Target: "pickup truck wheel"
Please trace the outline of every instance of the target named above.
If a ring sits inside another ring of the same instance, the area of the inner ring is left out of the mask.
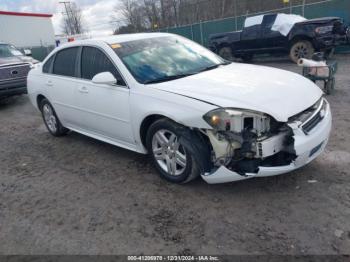
[[[182,127],[175,123],[167,119],[160,119],[152,124],[147,132],[146,141],[146,146],[155,166],[162,178],[174,183],[186,183],[194,179],[200,175],[200,172],[194,157],[187,147],[181,143],[180,137],[181,135],[179,131]]]
[[[244,55],[240,58],[244,61],[242,62],[248,63],[252,61],[253,59],[253,55],[251,54],[246,54]]]
[[[297,63],[299,59],[304,58],[310,59],[314,53],[315,50],[311,42],[310,42],[306,40],[301,40],[303,41],[298,41],[293,44],[290,50],[290,57],[293,62]]]
[[[57,137],[62,136],[67,134],[69,130],[63,126],[58,118],[54,109],[51,104],[47,99],[43,99],[40,103],[40,108],[44,122],[48,130],[52,135]]]
[[[229,47],[223,47],[221,48],[220,48],[218,53],[219,55],[220,56],[225,59],[230,61],[234,60],[233,59],[232,49]]]
[[[332,48],[325,51],[325,57],[326,59],[330,59],[333,58],[335,52],[335,48]]]
[[[328,80],[325,84],[325,92],[327,95],[331,95],[335,88],[335,79],[330,79],[332,80]]]

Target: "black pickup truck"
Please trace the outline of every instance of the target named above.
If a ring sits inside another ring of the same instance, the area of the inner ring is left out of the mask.
[[[209,48],[223,57],[229,60],[235,57],[240,58],[248,62],[257,54],[263,54],[278,55],[289,54],[292,61],[296,62],[300,58],[311,58],[314,52],[325,52],[326,55],[332,53],[335,46],[340,45],[350,44],[350,28],[345,26],[341,18],[335,17],[328,17],[308,20],[301,17],[296,23],[291,23],[290,17],[296,17],[295,15],[277,14],[269,14],[248,18],[251,23],[246,22],[242,31],[214,34],[209,37]],[[282,28],[282,31],[276,30],[276,26],[277,20],[279,24],[277,27]],[[285,18],[286,25],[282,24]]]

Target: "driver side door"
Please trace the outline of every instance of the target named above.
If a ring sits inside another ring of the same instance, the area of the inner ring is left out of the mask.
[[[77,84],[75,96],[80,110],[80,128],[92,135],[96,135],[101,139],[109,140],[128,147],[133,147],[135,143],[132,128],[130,121],[129,94],[129,89],[121,76],[115,65],[107,54],[101,49],[97,47],[87,46],[83,46],[81,51],[80,64],[80,73],[81,79]],[[117,83],[112,85],[106,84],[96,84],[92,82],[92,78],[96,75],[103,72],[110,72],[116,78]]]

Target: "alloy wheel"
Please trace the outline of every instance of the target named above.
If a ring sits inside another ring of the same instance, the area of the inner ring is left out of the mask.
[[[306,58],[310,56],[309,52],[309,48],[308,47],[305,43],[302,42],[296,46],[294,52],[294,56],[299,59],[302,58]]]
[[[180,143],[177,136],[172,132],[168,130],[163,129],[157,131],[154,135],[152,141],[152,148],[153,154],[157,162],[161,169],[170,175],[175,176],[179,176],[185,171],[187,164],[186,151]]]
[[[47,126],[51,132],[55,133],[57,130],[57,120],[52,108],[47,104],[46,103],[43,107],[43,113],[44,119],[47,125]]]

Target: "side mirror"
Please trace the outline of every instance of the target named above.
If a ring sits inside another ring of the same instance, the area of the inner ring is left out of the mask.
[[[115,77],[109,72],[103,72],[98,74],[93,77],[92,82],[96,84],[102,84],[113,85],[117,83],[117,81]]]
[[[31,50],[27,49],[25,49],[23,50],[25,55],[28,56],[32,56],[32,54]]]

